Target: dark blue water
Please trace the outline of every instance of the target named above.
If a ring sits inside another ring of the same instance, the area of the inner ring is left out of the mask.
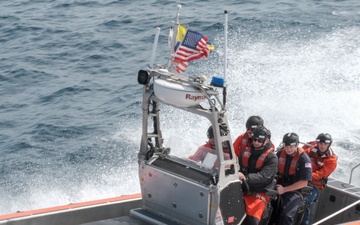
[[[175,18],[177,1],[77,0],[14,0],[0,2],[0,214],[140,192],[137,175],[137,154],[141,133],[141,86],[136,82],[137,71],[148,66],[156,27],[162,28],[155,63],[166,64],[168,55],[167,38],[169,23]],[[334,139],[333,148],[339,156],[339,166],[332,176],[347,182],[351,168],[360,161],[360,30],[360,2],[356,0],[338,1],[319,0],[315,1],[204,1],[183,0],[180,15],[180,22],[208,37],[217,49],[207,60],[201,60],[191,63],[187,71],[191,74],[223,75],[224,36],[223,32],[224,10],[229,10],[228,57],[228,72],[225,77],[229,88],[228,106],[230,122],[234,137],[244,131],[244,122],[249,115],[261,115],[272,132],[274,144],[279,144],[283,134],[290,131],[298,132],[302,141],[313,140],[319,132],[331,133]],[[207,137],[201,133],[209,125],[199,120],[199,131],[188,132],[187,126],[195,123],[185,115],[177,113],[166,117],[165,127],[200,145]],[[353,178],[354,183],[360,185],[359,172]]]

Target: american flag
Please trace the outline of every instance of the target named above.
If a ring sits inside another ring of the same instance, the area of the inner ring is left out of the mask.
[[[188,62],[202,58],[204,56],[207,58],[210,52],[210,48],[207,44],[207,38],[201,34],[200,33],[189,30],[187,30],[185,35],[180,45],[177,49],[175,53],[173,62],[175,63],[175,70],[180,73],[185,71],[188,65]]]
[[[174,63],[174,67],[175,71],[179,72],[177,73],[181,73],[185,72],[186,67],[187,69],[188,63],[189,62],[177,62],[179,63]]]

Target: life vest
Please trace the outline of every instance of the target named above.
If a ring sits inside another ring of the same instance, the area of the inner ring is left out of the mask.
[[[335,155],[332,149],[330,148],[324,152],[324,154],[320,156],[317,153],[318,149],[316,148],[312,148],[308,155],[309,155],[310,158],[318,159],[328,157],[335,156]]]
[[[241,171],[247,174],[249,169],[249,165],[248,165],[251,154],[251,150],[250,148],[246,148],[245,152],[242,154],[241,161]],[[265,160],[270,152],[274,151],[274,145],[267,150],[262,153],[259,157],[256,162],[255,170],[258,171],[260,171],[262,167]]]
[[[243,196],[246,206],[245,210],[247,215],[257,218],[260,221],[270,199],[265,193],[252,192],[248,192]],[[245,152],[244,150],[242,154],[239,158],[239,162],[241,162],[241,170],[245,175],[249,174],[249,160],[251,156],[251,149],[250,147],[246,147]],[[261,170],[265,160],[269,154],[269,153],[274,151],[274,145],[272,145],[269,149],[265,150],[258,158],[256,162],[255,168],[256,172]]]
[[[245,134],[240,135],[235,141],[233,145],[234,147],[235,154],[239,157],[246,149],[250,148],[252,142],[247,133],[243,133]]]
[[[296,169],[300,156],[304,151],[302,148],[298,147],[296,152],[292,159],[288,173],[289,179],[290,181],[294,181],[294,177],[296,173]],[[283,177],[285,173],[286,157],[287,155],[285,150],[283,149],[281,153],[280,154],[278,164],[278,181],[282,181]],[[282,183],[284,182],[279,182]]]

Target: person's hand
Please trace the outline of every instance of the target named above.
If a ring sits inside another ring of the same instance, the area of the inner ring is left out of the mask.
[[[276,185],[276,189],[279,195],[283,194],[284,192],[285,194],[285,188],[281,185]]]
[[[245,180],[245,178],[246,178],[244,174],[240,172],[238,172],[239,178],[241,180]]]

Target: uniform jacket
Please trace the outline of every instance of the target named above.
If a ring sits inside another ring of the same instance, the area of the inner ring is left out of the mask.
[[[277,171],[278,160],[274,152],[274,146],[270,141],[264,148],[263,150],[255,150],[253,146],[248,150],[243,152],[239,158],[239,162],[241,167],[241,172],[243,172],[245,176],[251,192],[266,192],[265,188],[269,188],[272,184]],[[248,160],[247,161],[248,166],[244,165],[244,160]],[[257,168],[257,164],[261,166],[260,168]]]
[[[311,184],[316,185],[319,189],[323,190],[327,182],[327,180],[331,173],[336,169],[337,165],[337,154],[336,156],[331,148],[330,148],[324,152],[321,156],[320,152],[317,147],[316,142],[311,142],[312,146],[305,146],[303,147],[305,151],[309,156],[312,162],[312,180]]]

